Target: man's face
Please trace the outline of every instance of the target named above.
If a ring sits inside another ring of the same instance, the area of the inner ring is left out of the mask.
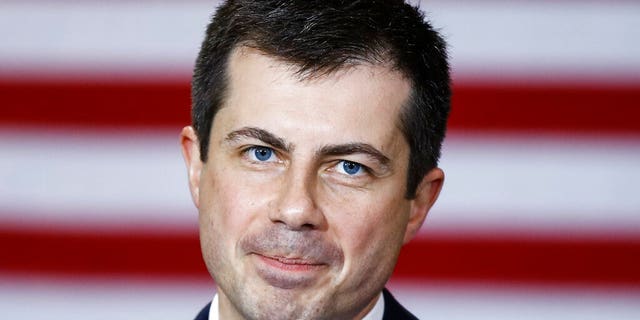
[[[298,319],[313,318],[342,319],[362,317],[375,303],[376,298],[393,271],[401,246],[415,234],[439,191],[442,173],[438,168],[426,176],[415,200],[404,199],[409,153],[409,148],[398,126],[398,113],[410,94],[410,84],[400,74],[384,66],[362,65],[317,78],[301,80],[290,65],[250,49],[238,49],[232,55],[229,62],[229,86],[225,103],[214,118],[207,163],[200,163],[196,137],[191,127],[183,129],[182,144],[189,171],[191,193],[199,210],[200,236],[204,260],[218,287],[222,318]]]

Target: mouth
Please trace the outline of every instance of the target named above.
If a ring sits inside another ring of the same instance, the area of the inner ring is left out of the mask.
[[[308,271],[327,265],[310,259],[299,258],[295,258],[289,257],[265,255],[256,253],[256,255],[265,263],[274,267],[289,271]]]
[[[261,278],[271,286],[286,289],[301,288],[311,286],[324,271],[328,268],[328,264],[311,259],[295,257],[287,257],[275,255],[256,253],[251,254],[255,257],[255,265],[257,273]]]
[[[279,289],[288,289],[299,290],[312,288],[329,282],[341,268],[344,262],[344,256],[342,250],[323,233],[316,230],[309,230],[302,232],[293,232],[285,228],[280,224],[274,224],[256,233],[251,233],[242,238],[239,243],[239,252],[244,258],[245,265],[259,281],[272,288]]]

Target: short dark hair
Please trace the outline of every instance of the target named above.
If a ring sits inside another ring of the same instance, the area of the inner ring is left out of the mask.
[[[347,66],[368,63],[388,63],[403,74],[412,84],[412,94],[400,114],[399,125],[410,148],[410,154],[406,194],[406,198],[414,198],[417,186],[427,172],[437,166],[450,107],[450,76],[445,42],[416,7],[398,0],[228,0],[218,8],[209,25],[196,62],[192,83],[192,123],[200,143],[200,159],[206,163],[209,144],[209,137],[214,116],[224,103],[228,85],[227,62],[234,49],[243,46],[252,47],[268,55],[297,66],[299,75],[306,77],[325,75]]]

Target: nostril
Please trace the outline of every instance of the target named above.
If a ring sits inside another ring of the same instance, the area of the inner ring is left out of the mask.
[[[306,223],[301,226],[301,229],[306,230],[311,230],[316,229],[316,226],[314,224],[308,223]]]

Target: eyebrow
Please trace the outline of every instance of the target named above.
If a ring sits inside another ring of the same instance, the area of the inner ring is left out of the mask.
[[[362,154],[379,163],[384,169],[388,169],[391,160],[380,151],[371,145],[366,143],[349,143],[345,144],[326,145],[316,152],[316,157],[320,158],[326,156],[337,156],[355,154]],[[275,148],[288,152],[293,151],[293,146],[285,142],[285,140],[263,129],[252,127],[245,127],[231,132],[226,136],[225,141],[230,142],[236,141],[242,138],[252,138],[257,139]]]
[[[380,151],[374,147],[369,144],[363,143],[347,143],[349,144],[330,145],[324,146],[315,154],[319,157],[324,156],[334,156],[354,154],[363,154],[377,162],[385,168],[382,169],[388,169],[391,160]]]
[[[259,128],[253,127],[245,127],[231,132],[226,136],[225,141],[230,142],[236,141],[242,138],[254,138],[259,140],[275,148],[288,152],[292,151],[292,147],[288,144],[282,139],[267,131]]]

